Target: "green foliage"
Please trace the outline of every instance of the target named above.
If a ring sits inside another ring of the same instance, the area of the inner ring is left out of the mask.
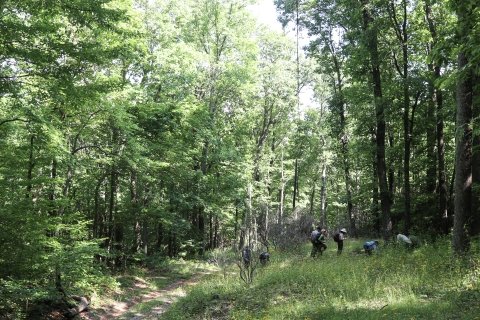
[[[5,1],[0,21],[1,56],[0,87],[0,277],[5,312],[12,314],[23,308],[27,296],[39,300],[58,298],[57,278],[67,293],[87,294],[114,286],[107,273],[166,263],[175,256],[190,260],[218,247],[237,247],[241,238],[243,244],[256,240],[287,252],[299,249],[313,222],[324,212],[328,229],[351,222],[346,213],[351,200],[359,234],[369,234],[374,230],[377,209],[375,160],[376,113],[372,93],[370,67],[366,44],[370,36],[364,29],[358,1],[276,1],[285,25],[298,17],[299,27],[311,36],[307,57],[296,50],[295,41],[283,34],[258,27],[248,9],[252,1],[214,0],[191,1],[155,0],[73,1]],[[444,123],[445,159],[447,181],[453,172],[455,133],[455,83],[464,70],[455,71],[455,55],[460,48],[470,55],[467,71],[475,72],[478,64],[478,26],[466,18],[459,26],[454,10],[470,9],[472,17],[479,12],[471,0],[465,8],[439,2],[431,5],[438,35],[435,39],[425,19],[424,2],[413,1],[408,11],[410,77],[407,84],[416,113],[412,114],[411,201],[416,229],[438,235],[440,217],[434,204],[437,194],[425,192],[432,166],[430,133],[441,119]],[[399,8],[388,10],[384,1],[368,1],[380,39],[378,49],[388,141],[386,156],[392,202],[393,224],[397,230],[402,223],[405,203],[402,189],[403,123],[403,80],[395,68],[402,60],[392,18]],[[298,105],[298,92],[313,86],[316,106]],[[443,91],[444,109],[433,112],[429,87]],[[227,260],[211,253],[228,282]],[[430,66],[441,65],[441,73],[434,77]],[[348,140],[348,149],[342,146],[341,136]],[[351,195],[346,193],[347,181],[351,181]],[[287,301],[295,292],[280,296]],[[345,177],[348,164],[351,177]],[[322,200],[320,190],[328,196]]]
[[[462,313],[464,319],[473,319],[478,313],[479,305],[477,301],[480,279],[475,267],[480,256],[473,254],[469,263],[450,262],[450,242],[445,240],[434,243],[424,243],[421,247],[410,252],[397,248],[380,246],[379,253],[371,256],[356,253],[364,241],[354,241],[346,240],[342,256],[337,256],[333,248],[329,248],[319,260],[308,259],[309,245],[302,248],[302,255],[287,254],[275,251],[271,255],[271,264],[263,268],[258,267],[258,274],[251,285],[247,286],[238,281],[238,273],[232,274],[225,278],[219,274],[204,277],[201,283],[193,288],[164,315],[170,319],[185,319],[226,317],[234,319],[316,319],[320,317],[330,319],[343,319],[347,317],[358,319],[379,319],[384,317],[396,319],[426,318],[451,319]]]

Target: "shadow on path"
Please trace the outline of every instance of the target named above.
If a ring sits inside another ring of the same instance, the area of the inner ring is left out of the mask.
[[[186,287],[195,285],[198,281],[205,273],[201,273],[187,279],[171,279],[166,277],[156,276],[148,277],[149,282],[139,278],[135,278],[131,291],[136,292],[140,292],[140,294],[130,299],[122,301],[110,301],[110,303],[100,303],[100,306],[91,308],[87,311],[80,314],[80,319],[87,320],[125,320],[160,319],[163,313],[175,302],[181,297],[185,296],[186,292]],[[150,289],[151,283],[156,280],[163,280],[174,281],[160,289]]]

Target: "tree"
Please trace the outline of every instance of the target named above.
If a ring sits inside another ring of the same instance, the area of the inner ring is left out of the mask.
[[[466,2],[453,2],[454,9],[458,18],[458,39],[461,44],[460,48],[457,54],[458,61],[457,99],[456,124],[457,130],[455,160],[455,208],[454,225],[452,239],[452,246],[454,253],[460,255],[466,252],[469,248],[471,231],[473,226],[472,222],[477,220],[472,207],[472,191],[473,141],[473,129],[472,124],[474,112],[473,106],[474,100],[478,95],[478,87],[475,83],[477,69],[475,67],[475,59],[470,47],[475,28],[474,17],[479,7],[472,2]]]

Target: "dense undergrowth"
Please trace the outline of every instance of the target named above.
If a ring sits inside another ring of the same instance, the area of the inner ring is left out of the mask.
[[[480,249],[474,246],[470,255],[462,260],[452,261],[449,240],[439,241],[434,244],[425,244],[411,252],[398,248],[380,248],[379,253],[371,256],[353,253],[361,249],[362,241],[347,240],[342,255],[336,256],[335,242],[329,243],[329,248],[320,259],[313,260],[309,257],[310,245],[304,245],[301,249],[294,252],[272,252],[270,263],[257,268],[252,283],[247,284],[240,279],[237,265],[224,266],[224,271],[207,276],[184,297],[165,313],[162,319],[400,319],[480,319],[480,277],[477,269],[480,263]]]

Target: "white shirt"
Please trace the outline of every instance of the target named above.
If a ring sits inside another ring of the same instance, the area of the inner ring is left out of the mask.
[[[403,242],[406,243],[410,244],[412,243],[410,239],[404,235],[402,234],[398,234],[397,237],[397,243]]]

